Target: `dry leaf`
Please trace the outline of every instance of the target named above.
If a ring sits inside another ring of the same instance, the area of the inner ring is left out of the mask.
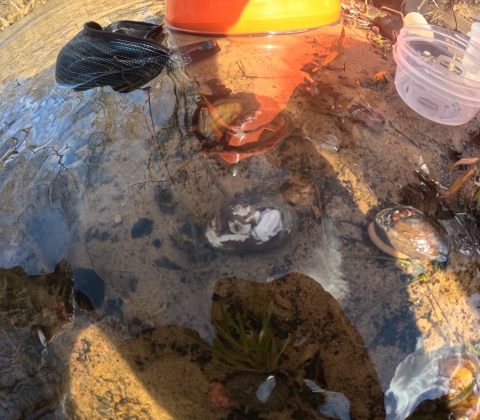
[[[336,58],[339,53],[338,51],[335,51],[330,54],[323,60],[321,65],[324,66],[328,64]]]
[[[324,66],[328,64],[334,60],[340,52],[344,49],[345,31],[345,27],[343,27],[340,36],[337,40],[333,42],[332,47],[332,52],[322,61],[321,66]]]
[[[376,74],[375,74],[374,78],[374,82],[379,82],[381,78],[383,78],[387,73],[387,71],[381,71]]]
[[[387,71],[381,71],[376,74],[375,75],[373,79],[374,83],[378,83],[379,81],[383,79],[384,81],[388,82],[392,81],[390,77],[387,77],[392,74],[394,72],[393,70],[389,70]]]
[[[344,49],[345,33],[345,27],[342,27],[342,31],[338,40],[337,39],[337,44],[336,49],[339,53],[341,51]]]

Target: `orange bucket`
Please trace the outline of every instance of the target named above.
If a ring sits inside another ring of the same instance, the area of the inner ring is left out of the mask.
[[[340,18],[341,5],[339,0],[166,0],[166,24],[175,29],[196,33],[225,35],[280,33],[300,31],[311,29],[337,22]]]

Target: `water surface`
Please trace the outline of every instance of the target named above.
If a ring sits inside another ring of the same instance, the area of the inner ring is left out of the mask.
[[[21,266],[29,276],[53,272],[58,262],[66,258],[73,271],[75,287],[88,296],[99,317],[98,323],[77,310],[74,327],[58,336],[45,352],[39,338],[27,328],[4,327],[0,344],[2,377],[1,416],[8,418],[40,418],[52,415],[82,418],[232,418],[229,409],[210,409],[206,398],[208,382],[229,376],[210,363],[204,373],[191,365],[203,353],[177,329],[187,326],[209,341],[215,333],[211,321],[212,302],[220,295],[230,303],[237,294],[247,307],[249,286],[232,286],[225,278],[245,279],[265,287],[276,299],[277,317],[285,316],[298,345],[286,350],[303,363],[295,374],[296,379],[313,375],[315,363],[323,356],[324,374],[312,377],[322,388],[348,395],[357,387],[373,390],[363,406],[351,401],[356,418],[383,418],[385,404],[388,418],[405,418],[421,402],[416,397],[424,390],[432,400],[443,394],[449,379],[440,380],[435,361],[478,343],[477,281],[472,258],[456,253],[432,282],[416,283],[391,295],[387,293],[422,272],[376,256],[382,256],[367,237],[367,227],[376,212],[399,202],[398,188],[416,181],[414,171],[424,163],[447,179],[450,150],[473,156],[479,149],[467,139],[476,126],[476,120],[457,130],[424,121],[399,100],[393,85],[360,87],[356,82],[393,64],[370,51],[370,45],[348,28],[343,60],[347,63],[346,79],[336,70],[323,70],[319,95],[313,97],[303,82],[302,62],[298,62],[298,82],[287,97],[284,112],[291,124],[290,134],[273,149],[231,164],[213,153],[207,156],[194,130],[202,93],[214,96],[220,90],[198,85],[184,66],[174,63],[149,84],[151,90],[120,94],[107,87],[81,92],[57,89],[54,83],[54,65],[59,49],[81,29],[84,22],[94,20],[104,26],[119,19],[161,22],[164,5],[159,2],[65,2],[54,0],[1,33],[0,160],[0,267]],[[299,220],[297,230],[276,250],[249,252],[223,252],[210,246],[204,235],[208,223],[225,203],[262,199],[290,205]],[[210,80],[225,73],[227,86],[238,83],[231,97],[240,98],[238,92],[257,93],[256,83],[274,86],[267,63],[252,52],[264,40],[254,39],[243,43],[233,59],[217,55]],[[336,117],[322,111],[347,98],[369,106],[388,120],[379,132],[349,119],[342,128]],[[313,281],[292,279],[278,285],[275,280],[294,271],[310,277]],[[265,413],[253,418],[292,418],[291,411]],[[311,49],[315,42],[306,34],[294,39]],[[420,390],[404,395],[404,389],[415,384]],[[236,43],[222,40],[222,53]],[[354,374],[363,365],[370,378]],[[235,418],[248,418],[240,408]],[[337,301],[331,304],[322,287]],[[175,41],[167,34],[166,44],[175,45]],[[326,344],[321,352],[315,350],[319,342]],[[244,63],[244,71],[239,71],[238,58]],[[380,392],[389,392],[384,403]],[[333,31],[324,41],[330,45]],[[365,63],[366,53],[374,57]]]

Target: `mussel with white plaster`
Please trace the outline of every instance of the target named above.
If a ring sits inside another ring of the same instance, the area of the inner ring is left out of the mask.
[[[276,247],[283,243],[296,228],[297,222],[296,214],[290,206],[275,199],[246,199],[224,205],[216,214],[209,223],[206,232],[206,236],[211,245],[218,249],[248,251],[246,250],[266,249]]]

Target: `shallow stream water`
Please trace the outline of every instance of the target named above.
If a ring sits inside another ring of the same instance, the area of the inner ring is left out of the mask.
[[[346,63],[345,75],[333,68],[316,75],[321,93],[313,97],[303,80],[302,61],[283,106],[290,133],[275,147],[233,163],[204,148],[196,133],[199,106],[206,106],[200,92],[213,101],[223,82],[237,98],[257,92],[258,85],[277,86],[271,68],[281,66],[254,52],[264,39],[218,40],[223,52],[231,51],[230,59],[219,54],[213,64],[187,68],[178,59],[149,84],[151,90],[120,94],[107,87],[81,92],[56,88],[53,71],[58,51],[92,19],[103,26],[119,20],[163,21],[162,2],[52,1],[0,33],[0,268],[22,267],[21,277],[52,273],[64,257],[73,271],[74,288],[87,296],[97,316],[76,310],[72,327],[58,335],[46,348],[32,320],[20,325],[8,310],[0,318],[0,418],[138,418],[171,419],[324,418],[290,402],[285,408],[263,412],[257,407],[211,408],[207,396],[209,382],[224,381],[232,376],[210,361],[210,355],[181,332],[185,327],[211,342],[219,297],[233,308],[240,306],[258,313],[256,294],[265,293],[275,301],[278,333],[282,340],[292,336],[282,374],[289,378],[314,380],[324,390],[343,393],[350,400],[352,418],[404,419],[424,400],[438,398],[447,392],[451,375],[436,362],[467,353],[477,368],[476,346],[479,341],[478,280],[473,258],[452,250],[451,260],[427,281],[399,287],[426,270],[385,259],[368,238],[367,227],[378,210],[398,204],[400,187],[416,181],[415,171],[425,163],[446,182],[452,155],[476,156],[479,147],[468,140],[478,124],[477,119],[459,128],[439,126],[413,113],[399,98],[392,83],[384,85],[357,83],[394,64],[378,55],[358,31],[348,27],[342,61]],[[227,252],[212,247],[204,236],[209,222],[227,202],[246,204],[264,202],[292,209],[297,227],[279,247],[269,250]],[[371,108],[386,119],[380,130],[323,112],[348,98]],[[308,33],[293,38],[311,53],[321,39]],[[328,48],[340,34],[341,26],[325,31],[323,41]],[[478,401],[472,397],[462,412],[475,412]],[[60,314],[59,307],[34,307],[35,311]],[[167,33],[164,43],[174,47],[179,40]],[[283,61],[289,71],[294,67],[292,55]],[[302,60],[303,49],[294,60]]]

